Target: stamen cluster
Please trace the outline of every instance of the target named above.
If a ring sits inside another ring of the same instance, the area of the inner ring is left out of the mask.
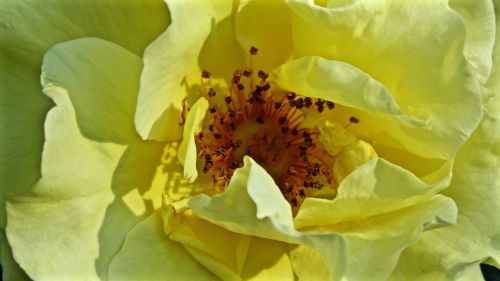
[[[306,111],[313,110],[321,113],[327,110],[333,110],[335,106],[333,102],[301,96],[293,92],[284,92],[274,89],[268,81],[269,74],[261,70],[255,75],[251,66],[247,69],[237,69],[233,75],[229,92],[221,100],[213,88],[209,88],[206,94],[210,103],[209,111],[210,119],[205,130],[196,135],[199,149],[199,158],[204,159],[203,172],[211,174],[217,191],[224,190],[236,169],[242,166],[243,156],[248,155],[258,162],[274,178],[282,193],[294,209],[298,208],[307,196],[317,190],[322,189],[324,185],[333,183],[332,168],[332,159],[318,141],[319,130],[312,128],[302,128],[301,126]],[[202,78],[209,79],[211,74],[207,71],[202,71]],[[258,49],[252,48],[249,54],[256,55]]]

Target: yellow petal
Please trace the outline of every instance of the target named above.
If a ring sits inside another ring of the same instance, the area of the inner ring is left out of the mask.
[[[204,98],[200,98],[193,106],[187,114],[187,116],[184,125],[183,139],[179,147],[179,152],[178,154],[179,160],[184,167],[184,178],[192,183],[198,177],[196,162],[198,155],[196,148],[196,143],[195,138],[197,133],[199,133],[202,127],[205,115],[209,106],[208,101]]]
[[[230,1],[189,1],[169,0],[167,2],[171,15],[172,23],[167,30],[148,46],[144,55],[144,69],[141,76],[141,85],[135,118],[135,125],[142,138],[166,141],[180,139],[183,129],[177,125],[181,123],[182,101],[188,97],[188,102],[192,102],[198,98],[201,93],[209,89],[200,88],[201,80],[201,70],[205,69],[217,75],[223,75],[225,79],[230,79],[231,72],[243,58],[235,38],[231,15],[234,3]]]
[[[251,158],[245,156],[243,168],[237,169],[232,178],[227,189],[224,193],[210,197],[203,195],[196,196],[189,201],[189,206],[196,215],[212,223],[237,233],[256,236],[263,238],[281,241],[294,244],[305,245],[318,251],[328,268],[330,276],[335,280],[340,278],[344,272],[346,262],[344,258],[346,249],[343,239],[333,232],[317,233],[305,233],[294,230],[291,208],[289,204],[284,198],[270,175]]]
[[[132,124],[140,72],[142,65],[141,59],[132,53],[112,43],[96,38],[84,38],[54,46],[45,57],[42,80],[44,91],[57,105],[48,113],[45,125],[45,141],[41,169],[42,177],[29,193],[9,197],[7,204],[7,233],[15,258],[31,278],[38,280],[71,279],[75,276],[90,279],[105,277],[111,259],[120,247],[127,232],[159,203],[154,200],[146,200],[147,194],[165,186],[164,182],[154,182],[155,170],[160,164],[164,144],[141,141]]]
[[[416,175],[423,177],[440,169],[450,160],[476,127],[482,115],[481,99],[477,82],[462,51],[466,35],[464,24],[455,12],[449,8],[446,1],[431,1],[402,3],[398,1],[375,2],[371,1],[357,1],[340,5],[317,6],[311,1],[288,1],[292,14],[292,33],[296,57],[318,56],[331,61],[341,61],[358,69],[385,87],[402,112],[413,120],[426,120],[425,126],[407,126],[413,123],[403,122],[398,116],[374,114],[349,108],[338,110],[336,116],[345,120],[354,115],[361,121],[348,129],[359,137],[370,142],[379,155],[401,166],[410,167]],[[324,89],[329,81],[338,81],[338,77],[333,74],[314,77],[314,89]],[[301,79],[299,72],[294,78]]]
[[[258,70],[264,70],[268,72],[278,65],[281,64],[290,58],[293,52],[293,47],[291,35],[291,30],[289,9],[285,4],[283,0],[275,0],[271,1],[261,0],[245,0],[240,2],[236,16],[235,26],[236,36],[243,49],[247,51],[253,46],[258,48],[258,55],[252,58],[253,67]]]
[[[217,280],[217,278],[201,265],[196,262],[184,248],[180,244],[169,239],[165,236],[162,230],[161,214],[157,212],[152,214],[132,228],[127,236],[123,246],[114,258],[110,266],[108,273],[109,280],[124,281],[146,280],[150,281],[171,280]]]

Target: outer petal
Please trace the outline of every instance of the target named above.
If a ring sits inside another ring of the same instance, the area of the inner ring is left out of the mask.
[[[378,154],[404,167],[408,167],[419,176],[424,176],[440,168],[444,164],[443,160],[451,159],[460,145],[467,139],[481,119],[481,102],[477,83],[473,80],[462,51],[465,39],[465,28],[459,17],[448,6],[446,1],[423,1],[404,3],[396,0],[384,1],[354,1],[344,5],[326,8],[315,5],[312,1],[297,1],[289,0],[289,5],[293,11],[292,16],[292,34],[297,57],[313,55],[345,62],[362,70],[386,87],[403,112],[410,116],[429,121],[428,126],[417,128],[403,126],[399,120],[392,118],[386,118],[360,111],[337,111],[338,116],[348,121],[349,115],[358,117],[360,123],[350,129],[358,136],[372,143]],[[426,163],[415,168],[413,163]],[[428,143],[434,144],[429,148]]]
[[[137,94],[139,74],[142,66],[140,58],[128,51],[114,44],[98,39],[86,38],[58,45],[45,56],[42,81],[45,92],[57,105],[48,114],[45,126],[46,140],[42,157],[42,178],[29,193],[7,198],[7,236],[14,252],[14,257],[31,278],[38,280],[72,279],[77,277],[89,280],[105,278],[109,262],[121,245],[125,235],[130,229],[139,220],[161,204],[150,194],[163,190],[165,183],[154,181],[155,169],[159,164],[164,144],[142,142],[133,127],[133,112]],[[112,108],[113,114],[107,113]]]
[[[500,97],[500,70],[496,66],[500,65],[500,38],[497,34],[493,56],[494,66],[492,74],[483,92],[484,98],[485,116],[479,127],[468,142],[459,150],[453,172],[454,176],[451,185],[444,193],[456,201],[459,211],[457,225],[449,228],[436,230],[425,234],[420,242],[403,252],[400,262],[393,275],[394,280],[409,279],[420,276],[425,280],[453,280],[477,270],[478,263],[485,261],[498,266],[500,262],[500,222],[497,217],[500,212],[500,205],[498,201],[500,197]],[[500,31],[500,4],[495,1],[496,27]]]
[[[164,235],[160,213],[154,213],[139,223],[128,233],[125,241],[122,247],[112,262],[109,269],[109,280],[126,281],[146,280],[150,281],[171,280],[217,280],[217,278],[206,269],[195,261],[185,249],[180,244],[169,239]]]
[[[202,69],[206,69],[217,76],[229,79],[231,74],[243,57],[234,37],[233,20],[231,16],[233,5],[232,1],[219,1],[215,0],[205,1],[187,0],[189,1],[169,0],[168,4],[172,17],[172,23],[166,32],[164,33],[147,48],[144,59],[145,67],[141,77],[141,85],[135,121],[138,132],[144,139],[167,140],[178,140],[181,136],[181,129],[177,124],[181,122],[182,100],[187,97],[189,102],[195,101],[206,89],[195,86],[201,84],[200,74]]]
[[[7,281],[12,280],[16,280],[20,281],[31,280],[25,272],[21,269],[12,256],[12,250],[7,240],[5,232],[3,230],[0,234],[1,244],[0,252],[2,271],[2,279]]]
[[[451,8],[458,12],[465,24],[467,33],[466,39],[466,43],[464,51],[467,58],[471,63],[474,68],[474,72],[482,84],[486,83],[490,76],[492,68],[492,63],[491,56],[495,39],[495,21],[494,6],[492,0],[451,0],[449,4]]]
[[[87,0],[75,2],[57,0],[39,1],[27,1],[1,0],[0,5],[0,144],[0,179],[0,228],[5,229],[4,193],[21,192],[33,186],[40,177],[40,160],[43,141],[43,124],[46,113],[51,105],[49,99],[41,94],[40,78],[40,70],[43,54],[55,43],[85,36],[97,36],[117,43],[138,55],[142,54],[145,47],[168,23],[168,12],[161,0],[137,1],[133,0],[117,1],[110,0],[102,1]],[[2,264],[12,263],[9,246],[2,241]],[[4,266],[3,273],[6,278],[10,276],[10,267]]]
[[[76,3],[58,0],[43,1],[27,1],[1,0],[0,5],[0,121],[2,144],[0,148],[0,170],[2,181],[0,191],[16,192],[25,190],[33,185],[41,175],[39,171],[41,150],[43,143],[43,122],[47,111],[51,105],[49,99],[40,94],[40,69],[44,53],[53,45],[59,42],[86,36],[97,36],[117,43],[140,55],[146,46],[168,24],[168,12],[161,0],[137,1],[133,0],[117,1],[108,0],[95,2],[91,0],[80,1]]]

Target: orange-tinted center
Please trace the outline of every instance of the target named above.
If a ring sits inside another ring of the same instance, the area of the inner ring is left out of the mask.
[[[209,109],[210,119],[209,123],[206,127],[197,137],[199,156],[203,161],[203,172],[211,174],[218,192],[224,190],[236,169],[242,166],[244,156],[249,155],[262,166],[274,179],[284,196],[294,209],[298,208],[306,196],[321,188],[326,184],[332,184],[333,180],[332,171],[332,158],[324,149],[318,140],[319,130],[301,127],[305,112],[312,110],[322,113],[327,110],[334,110],[333,102],[301,96],[292,92],[284,92],[273,88],[268,81],[268,74],[263,71],[258,71],[256,76],[251,67],[247,69],[239,69],[234,72],[229,93],[223,97],[223,102],[217,102],[216,93],[212,88],[208,89],[207,94],[211,105]],[[204,70],[201,77],[208,79],[211,74]],[[256,55],[258,49],[252,48],[250,51],[251,55]]]

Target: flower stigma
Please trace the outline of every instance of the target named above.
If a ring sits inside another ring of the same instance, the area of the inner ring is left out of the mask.
[[[212,87],[205,91],[210,105],[208,110],[209,116],[203,130],[197,134],[198,157],[202,160],[202,172],[212,176],[215,192],[222,192],[227,186],[235,170],[243,166],[243,156],[248,155],[261,165],[273,178],[284,197],[290,204],[295,214],[305,198],[314,194],[325,186],[337,186],[333,174],[333,158],[324,148],[319,140],[320,131],[316,128],[302,127],[306,112],[315,111],[320,114],[335,109],[335,104],[330,101],[302,96],[294,92],[289,92],[278,89],[268,81],[269,75],[263,69],[255,73],[250,59],[250,66],[246,69],[238,69],[234,71],[228,93],[221,97]],[[201,76],[204,80],[210,79],[211,73],[203,69]],[[250,50],[250,58],[258,54],[258,49],[253,46]],[[359,123],[358,119],[352,116],[349,123]]]

